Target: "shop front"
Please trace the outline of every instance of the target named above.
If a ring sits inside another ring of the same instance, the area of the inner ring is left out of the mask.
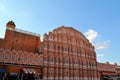
[[[22,70],[21,68],[20,75],[20,80],[35,80],[36,71],[34,69],[28,68],[23,68]]]
[[[6,68],[0,68],[0,80],[5,79],[7,75],[6,70],[7,72]]]
[[[5,65],[7,64],[0,66],[0,80],[31,80],[42,79],[42,75],[43,77],[42,72],[42,67],[38,67],[32,66],[33,67],[29,66],[24,66],[10,65]]]

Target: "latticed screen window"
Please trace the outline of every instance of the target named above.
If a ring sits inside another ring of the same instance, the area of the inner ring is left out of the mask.
[[[67,51],[67,47],[65,47],[65,51]]]
[[[64,63],[68,64],[66,63],[68,63],[68,59],[66,58],[64,58]]]
[[[75,48],[73,48],[73,53],[77,53],[77,49]]]
[[[57,41],[57,37],[55,35],[55,41]]]
[[[66,70],[64,70],[64,74],[67,75],[68,73],[68,71]]]
[[[54,58],[51,56],[50,55],[49,60],[50,62],[54,62]]]
[[[71,47],[71,53],[73,53],[73,49]]]
[[[75,60],[75,64],[78,64],[78,60]]]
[[[75,62],[76,61],[72,60],[72,64],[75,64]]]
[[[60,47],[58,45],[58,51],[60,51]]]
[[[44,43],[44,48],[47,48],[47,43]]]
[[[60,75],[63,75],[62,71],[60,71]]]
[[[45,32],[43,40],[46,41],[48,38],[48,36]]]
[[[70,64],[72,64],[72,59],[70,59]]]
[[[70,47],[68,47],[68,52],[70,52]]]
[[[54,62],[54,57],[52,57],[51,60],[51,62]]]
[[[85,54],[85,52],[83,48],[81,51],[81,55],[84,56]]]
[[[55,61],[58,62],[58,57],[55,57]]]
[[[82,64],[85,65],[86,65],[86,61],[83,61]]]
[[[83,46],[83,41],[80,41],[80,45]]]
[[[69,42],[72,42],[72,39],[70,37]]]
[[[56,45],[54,45],[54,50],[56,50]]]
[[[65,42],[67,41],[66,37],[64,36],[62,40]]]
[[[45,55],[44,60],[45,61],[47,61],[47,57]]]
[[[49,43],[49,49],[52,49],[52,45],[53,44]]]
[[[59,61],[61,64],[62,62],[62,58],[60,56]]]
[[[53,38],[53,36],[51,34],[49,37],[49,40],[52,40]]]
[[[24,61],[27,61],[27,57],[25,55],[23,58]],[[12,56],[14,60],[15,57],[16,56]]]
[[[4,60],[5,58],[7,60],[9,57],[8,53],[7,55],[6,53],[4,56]]]
[[[43,71],[46,75],[47,73],[47,69],[44,69],[44,71]]]
[[[3,54],[0,53],[0,60],[4,59],[3,58]]]

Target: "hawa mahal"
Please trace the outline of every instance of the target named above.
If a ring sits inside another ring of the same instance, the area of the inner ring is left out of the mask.
[[[6,25],[6,31],[5,36],[4,38],[0,38],[0,80],[14,80],[18,79],[19,80],[120,80],[120,66],[116,63],[112,64],[108,63],[110,62],[102,63],[97,62],[96,57],[96,53],[94,47],[84,35],[79,31],[71,27],[62,26],[55,29],[49,32],[44,34],[44,38],[41,42],[40,35],[35,33],[19,29],[17,29],[15,24],[13,21],[9,21]]]

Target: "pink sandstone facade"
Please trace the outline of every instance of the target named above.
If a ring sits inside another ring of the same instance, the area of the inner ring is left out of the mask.
[[[7,73],[20,73],[20,79],[21,80],[25,80],[26,76],[29,79],[28,75],[34,74],[33,78],[35,79],[36,74],[43,80],[119,80],[120,71],[120,67],[116,64],[102,63],[98,63],[96,59],[96,53],[94,49],[94,47],[86,38],[81,32],[71,27],[67,27],[63,26],[59,27],[48,33],[45,33],[44,36],[43,41],[40,40],[40,35],[35,33],[30,32],[15,28],[16,26],[13,21],[9,21],[6,26],[6,32],[5,37],[4,39],[0,39],[0,74]],[[105,78],[110,78],[108,79],[103,79]],[[106,77],[106,75],[108,76],[110,77]],[[3,78],[0,77],[2,80]],[[27,74],[24,73],[29,73]]]
[[[96,80],[98,79],[97,72],[98,74],[97,67],[96,54],[94,50],[94,48],[84,36],[82,33],[70,27],[66,27],[62,26],[62,27],[56,29],[49,33],[44,35],[43,43],[44,47],[43,52],[44,52],[43,57],[44,55],[44,65],[45,67],[43,71],[44,71],[44,79],[49,79],[72,80],[91,80]]]

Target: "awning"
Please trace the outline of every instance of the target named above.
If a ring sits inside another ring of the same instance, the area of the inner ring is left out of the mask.
[[[119,79],[120,77],[119,75],[103,75],[103,78],[108,79]]]
[[[6,69],[4,68],[0,68],[0,72],[4,73],[5,71],[6,73]]]
[[[120,75],[109,75],[110,77],[115,79],[116,77],[116,79],[120,78]]]
[[[25,74],[28,74],[28,70],[25,68],[22,69]]]
[[[29,74],[33,74],[32,73],[31,69],[27,68],[27,69],[29,73]]]
[[[22,69],[25,74],[36,74],[36,71],[33,69],[28,68],[24,68]]]
[[[33,69],[31,69],[32,73],[35,74],[36,74],[36,71]]]

